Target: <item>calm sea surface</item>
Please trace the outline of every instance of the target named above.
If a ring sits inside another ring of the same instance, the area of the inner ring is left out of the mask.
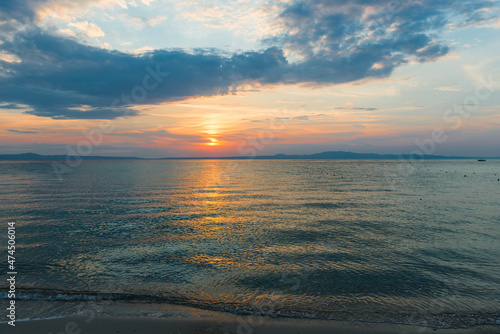
[[[15,221],[17,228],[17,283],[20,311],[25,300],[24,317],[42,317],[58,315],[51,306],[62,301],[178,304],[242,314],[418,324],[439,327],[462,327],[480,324],[500,324],[500,161],[426,161],[411,165],[397,161],[264,160],[218,161],[86,161],[58,181],[50,162],[0,162],[1,251],[6,255],[7,221]],[[0,284],[0,302],[7,303],[6,284],[3,278]]]

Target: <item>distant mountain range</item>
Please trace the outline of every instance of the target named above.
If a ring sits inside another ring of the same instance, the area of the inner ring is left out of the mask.
[[[328,159],[351,160],[383,160],[406,159],[412,158],[433,160],[440,159],[500,159],[500,157],[470,157],[454,156],[428,155],[414,156],[407,154],[397,155],[391,154],[357,153],[341,151],[330,151],[321,153],[298,155],[288,155],[282,154],[263,156],[250,157],[246,156],[220,157],[207,157],[199,158],[195,157],[175,158],[160,158],[166,160],[181,160],[185,159],[196,160],[219,159],[225,160],[230,159],[316,159]],[[46,160],[50,161],[59,160],[65,160],[67,155],[41,155],[33,153],[24,153],[22,154],[8,154],[0,155],[0,160]],[[135,157],[122,157],[100,156],[82,156],[82,160],[149,160]]]

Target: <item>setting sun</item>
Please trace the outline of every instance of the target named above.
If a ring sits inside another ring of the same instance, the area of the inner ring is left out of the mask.
[[[210,143],[206,143],[206,145],[213,146],[215,146],[219,145],[219,144],[218,140],[217,140],[213,138],[207,138],[211,141]]]

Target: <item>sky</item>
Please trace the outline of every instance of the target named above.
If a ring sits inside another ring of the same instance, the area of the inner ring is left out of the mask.
[[[404,0],[230,0],[106,0],[20,0],[0,2],[0,154],[22,153],[133,156],[149,158],[238,156],[280,154],[306,154],[339,150],[363,153],[423,154],[500,157],[500,1]]]

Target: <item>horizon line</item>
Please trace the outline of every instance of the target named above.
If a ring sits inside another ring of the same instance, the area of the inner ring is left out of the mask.
[[[324,151],[320,152],[307,154],[285,154],[281,153],[272,155],[240,156],[231,156],[183,157],[163,157],[155,158],[124,156],[88,155],[89,156],[64,154],[40,154],[31,152],[23,153],[14,153],[0,154],[0,160],[10,160],[7,158],[19,158],[17,160],[24,160],[21,158],[25,157],[29,160],[38,160],[36,159],[29,159],[28,156],[43,158],[46,160],[63,160],[69,157],[79,156],[83,160],[96,160],[105,159],[110,160],[114,159],[123,160],[131,159],[136,160],[216,160],[224,159],[231,160],[250,160],[254,159],[279,160],[298,160],[302,159],[307,160],[313,159],[322,160],[383,160],[408,159],[416,158],[433,160],[446,159],[500,159],[500,157],[492,156],[453,156],[441,155],[408,153],[398,154],[366,153],[360,153],[348,151]],[[324,155],[344,155],[343,157],[314,157]],[[353,156],[351,157],[344,156],[346,155]]]

